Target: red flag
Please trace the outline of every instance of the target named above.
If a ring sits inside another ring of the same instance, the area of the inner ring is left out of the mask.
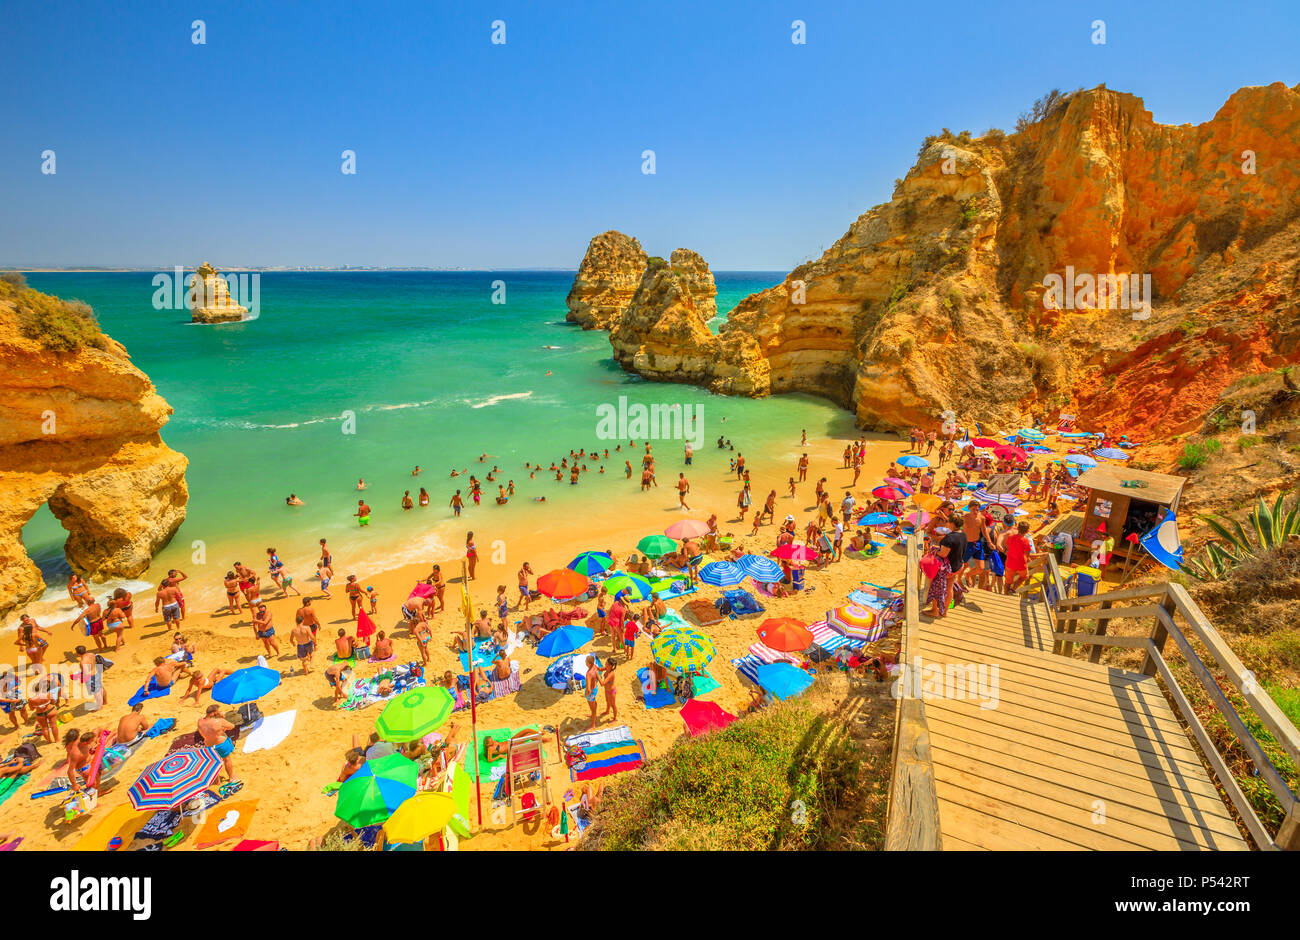
[[[364,611],[359,611],[357,631],[358,638],[363,639],[367,638],[376,631],[376,625]]]

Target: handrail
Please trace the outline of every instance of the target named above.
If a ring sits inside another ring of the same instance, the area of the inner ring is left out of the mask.
[[[1202,643],[1211,658],[1290,757],[1300,766],[1300,732],[1248,671],[1181,584],[1166,584],[1064,599],[1048,607],[1058,627],[1053,633],[1057,652],[1069,655],[1069,646],[1091,647],[1090,659],[1097,662],[1103,647],[1137,648],[1146,653],[1142,672],[1162,679],[1169,698],[1194,737],[1228,797],[1260,848],[1300,850],[1300,802],[1251,732],[1189,641],[1188,632]],[[1277,835],[1270,835],[1239,786],[1197,715],[1164,656],[1166,641],[1172,638],[1188,667],[1283,808],[1285,817]],[[1151,618],[1152,628],[1147,636],[1105,636],[1107,622],[1124,618]],[[1081,619],[1098,620],[1097,634],[1074,632]],[[1127,601],[1148,601],[1130,606],[1115,606]],[[1174,614],[1180,615],[1187,627],[1181,627]],[[1055,560],[1048,555],[1048,567]]]
[[[886,850],[936,851],[942,848],[934,772],[923,704],[910,671],[918,651],[919,635],[918,536],[907,538],[907,566],[904,601],[903,636],[900,645],[900,677],[894,688],[897,702],[892,775],[887,815]]]

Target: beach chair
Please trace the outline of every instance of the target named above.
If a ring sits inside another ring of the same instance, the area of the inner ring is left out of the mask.
[[[543,738],[541,730],[509,738],[507,746],[506,769],[512,818],[514,822],[535,818],[539,813],[543,816],[547,815],[550,803],[549,786],[543,750]]]

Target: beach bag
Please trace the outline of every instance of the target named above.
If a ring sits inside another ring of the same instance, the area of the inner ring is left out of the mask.
[[[1001,555],[995,550],[990,550],[988,560],[990,571],[997,577],[1001,577],[1005,574],[1004,561]]]
[[[920,567],[923,574],[929,579],[933,579],[938,573],[941,566],[941,562],[937,555],[931,554],[927,554],[920,560]]]

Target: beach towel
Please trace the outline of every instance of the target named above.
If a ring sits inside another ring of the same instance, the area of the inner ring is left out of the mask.
[[[697,599],[686,604],[681,608],[698,626],[705,627],[720,623],[724,618],[712,602],[702,599]]]
[[[842,648],[852,650],[860,650],[866,645],[864,640],[848,637],[831,628],[824,620],[809,625],[808,628],[813,635],[815,645],[827,653],[833,653]]]
[[[158,720],[143,733],[142,739],[152,739],[170,731],[175,727],[176,719],[170,717],[166,717]]]
[[[702,675],[693,676],[692,681],[693,697],[699,697],[715,690],[720,687],[720,683],[705,669]]]
[[[593,779],[636,768],[645,760],[644,744],[634,738],[630,728],[625,725],[613,728],[572,735],[564,739],[566,759],[570,766],[571,777],[573,781]]]
[[[166,753],[169,755],[181,749],[203,747],[203,742],[200,734],[196,731],[178,736],[173,740]],[[228,732],[227,736],[232,742],[238,739],[241,729],[237,727]]]
[[[494,640],[490,638],[477,638],[473,644],[473,666],[486,667],[493,662],[498,648]],[[468,672],[471,668],[469,654],[462,652],[458,654],[462,670]]]
[[[755,656],[765,664],[784,662],[798,666],[802,664],[805,659],[797,654],[778,651],[756,640],[747,650],[747,655]]]
[[[683,619],[679,613],[670,609],[665,611],[664,615],[660,618],[660,622],[663,627],[689,627],[690,625]]]
[[[753,654],[749,654],[743,657],[731,660],[731,663],[744,678],[757,685],[757,669],[761,666],[766,664],[763,660]]]
[[[504,680],[490,679],[491,693],[479,696],[478,704],[482,705],[495,700],[515,693],[519,691],[521,684],[518,663],[512,663],[512,669],[510,678]],[[469,697],[470,679],[468,675],[457,676],[458,692],[453,710],[457,710],[470,707]],[[464,693],[462,702],[461,692]]]
[[[490,762],[485,756],[485,740],[489,737],[499,742],[507,740],[521,731],[539,731],[538,725],[531,725],[513,730],[507,727],[477,732],[474,737],[475,745],[475,753],[466,756],[464,770],[470,780],[474,780],[476,760],[478,769],[477,778],[480,782],[489,782],[496,778],[500,778],[504,772],[506,757],[502,756]]]
[[[649,693],[642,692],[644,704],[647,709],[655,709],[676,704],[676,697],[672,691],[657,690]],[[649,667],[644,667],[637,672],[637,677],[643,691],[649,678]]]
[[[265,716],[248,729],[247,737],[242,748],[243,753],[271,749],[286,739],[292,730],[296,715],[296,710],[289,710],[273,715]]]
[[[233,851],[279,851],[279,844],[278,840],[254,840],[244,839],[233,847]]]
[[[337,707],[346,710],[354,710],[364,708],[375,702],[388,700],[412,688],[425,685],[423,667],[413,661],[383,671],[368,679],[356,679],[349,689],[346,697]],[[391,683],[391,691],[386,695],[381,693],[380,686],[386,680]]]
[[[232,839],[242,839],[247,831],[258,804],[258,799],[244,801],[224,802],[211,810],[205,822],[194,834],[194,848],[204,849]]]
[[[0,781],[0,805],[2,805],[20,788],[29,780],[31,774],[24,774],[19,776],[6,778]]]
[[[144,701],[155,698],[169,695],[171,691],[172,686],[168,686],[160,689],[157,685],[156,678],[151,675],[147,683],[143,686],[129,699],[127,704],[132,707]]]
[[[105,815],[97,820],[92,828],[72,847],[74,851],[88,851],[99,852],[108,851],[113,843],[124,845],[131,842],[136,833],[153,814],[151,810],[137,811],[128,803],[122,803],[114,807]]]
[[[723,592],[722,597],[715,602],[719,610],[732,619],[746,619],[759,616],[767,610],[748,591],[741,589],[732,589]]]

